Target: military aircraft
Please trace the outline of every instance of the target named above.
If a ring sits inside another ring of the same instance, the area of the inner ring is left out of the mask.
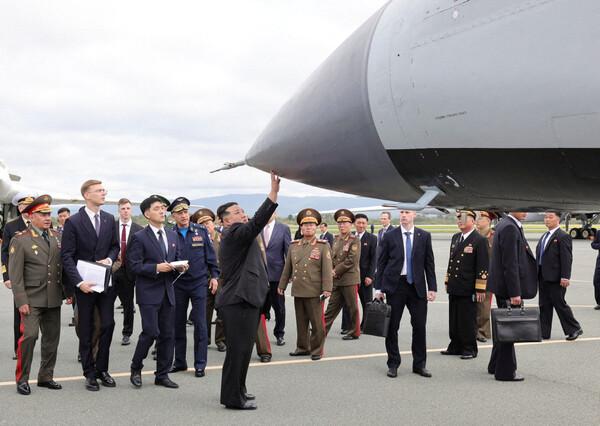
[[[571,2],[556,0],[393,0],[384,5],[327,58],[274,117],[241,161],[225,164],[224,170],[245,164],[266,171],[275,170],[283,177],[310,185],[358,195],[397,201],[398,208],[468,208],[497,211],[541,211],[552,208],[570,212],[584,225],[572,231],[574,236],[589,235],[600,210],[600,56],[595,54],[600,38],[600,2],[593,0]]]

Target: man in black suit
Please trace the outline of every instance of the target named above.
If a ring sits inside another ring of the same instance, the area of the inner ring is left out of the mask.
[[[275,212],[261,233],[261,239],[265,251],[267,271],[269,280],[270,289],[263,312],[268,314],[272,306],[275,314],[275,321],[274,334],[278,346],[283,346],[285,343],[284,337],[285,331],[285,297],[278,294],[277,290],[291,240],[291,235],[290,228],[286,225],[277,221]]]
[[[113,276],[117,293],[123,307],[123,325],[121,345],[129,345],[131,336],[133,332],[134,316],[134,299],[135,277],[133,273],[128,269],[126,252],[133,236],[137,232],[144,228],[131,220],[131,202],[126,198],[122,198],[118,202],[119,219],[116,220],[117,230],[117,237],[119,241],[120,251],[117,261],[113,265]]]
[[[596,310],[600,310],[600,232],[596,232],[593,240],[591,244],[591,248],[595,250],[599,250],[599,252],[596,261],[595,271],[593,277],[593,282],[595,299],[596,305],[594,308]]]
[[[542,335],[543,339],[549,339],[551,335],[553,312],[555,308],[567,340],[575,340],[583,333],[579,322],[575,319],[572,311],[565,299],[566,290],[570,283],[572,260],[572,241],[570,235],[560,229],[560,212],[548,211],[544,217],[544,222],[548,230],[540,239],[536,249],[538,269],[539,297],[539,304]]]
[[[381,300],[385,297],[392,310],[388,335],[385,342],[388,355],[388,377],[397,377],[397,370],[401,362],[400,352],[398,346],[398,330],[404,307],[408,307],[411,316],[412,336],[413,373],[426,377],[431,377],[431,373],[426,368],[426,332],[427,302],[435,300],[437,289],[434,259],[430,233],[422,229],[414,227],[415,211],[400,210],[400,222],[401,226],[386,233],[379,243],[379,253],[377,271],[375,283],[375,297]]]
[[[157,368],[155,372],[155,384],[169,388],[178,388],[177,384],[169,379],[168,374],[173,363],[174,349],[175,293],[173,283],[178,277],[174,270],[184,273],[188,269],[187,265],[174,267],[171,263],[181,259],[181,246],[174,231],[165,229],[163,225],[169,200],[159,195],[152,195],[140,203],[140,208],[150,225],[134,234],[127,253],[128,268],[136,275],[136,298],[142,320],[142,328],[132,360],[130,381],[137,389],[142,386],[141,371],[143,367],[143,361],[147,356],[152,344],[156,341]]]
[[[512,306],[521,306],[523,299],[533,299],[537,292],[537,278],[535,258],[524,235],[521,222],[527,217],[527,212],[511,212],[508,216],[501,220],[496,228],[493,243],[488,280],[488,290],[495,294],[498,307],[507,307],[507,299]],[[498,343],[494,341],[491,357],[488,366],[488,372],[494,375],[496,380],[503,381],[523,381],[524,377],[516,372],[516,356],[513,343]]]
[[[108,372],[110,347],[114,328],[114,302],[117,294],[111,281],[101,293],[94,290],[96,283],[83,280],[77,269],[77,264],[79,260],[111,265],[116,261],[119,251],[119,244],[116,224],[113,216],[101,210],[101,206],[105,203],[106,191],[100,180],[88,180],[82,184],[81,193],[87,204],[65,222],[61,243],[61,253],[66,291],[68,296],[75,293],[79,320],[79,351],[84,375],[86,379],[86,390],[99,391],[98,378],[105,387],[115,387],[116,383]],[[100,336],[95,361],[92,349],[92,339],[94,331],[94,310],[97,307],[100,318]]]
[[[323,222],[319,226],[321,233],[319,237],[319,239],[328,241],[330,248],[332,247],[334,239],[334,237],[332,233],[328,231],[328,227],[327,223]]]
[[[8,271],[10,242],[16,233],[23,231],[29,226],[29,217],[26,213],[22,213],[25,208],[33,202],[34,197],[23,193],[19,193],[13,197],[12,203],[17,206],[20,216],[6,223],[4,229],[1,250],[1,257],[3,281],[7,289],[11,289],[12,285],[10,280]],[[14,353],[13,360],[17,360],[17,353],[18,341],[21,335],[20,329],[21,321],[21,316],[15,303],[13,304],[14,312],[13,328],[14,334]]]
[[[356,235],[360,242],[361,247],[359,264],[360,272],[360,283],[358,289],[358,293],[362,309],[362,314],[361,329],[364,322],[364,314],[367,303],[373,300],[373,284],[377,262],[376,251],[377,253],[377,237],[371,233],[367,232],[368,218],[365,214],[359,213],[355,215],[355,225]],[[342,334],[347,334],[352,328],[350,321],[350,316],[347,307],[344,305],[342,320]]]
[[[268,197],[259,208],[252,219],[248,219],[243,209],[235,202],[226,203],[218,208],[217,215],[225,227],[222,237],[219,255],[222,285],[216,299],[216,307],[222,315],[227,343],[227,350],[223,366],[220,402],[228,408],[239,409],[256,409],[253,395],[247,393],[245,381],[259,322],[260,310],[264,303],[269,289],[268,277],[263,257],[257,238],[277,208],[277,195],[279,191],[280,178],[271,172],[271,189]]]
[[[380,243],[384,235],[395,228],[391,223],[391,213],[387,211],[385,211],[380,214],[380,221],[381,227],[378,232],[377,239],[378,237],[378,242]]]

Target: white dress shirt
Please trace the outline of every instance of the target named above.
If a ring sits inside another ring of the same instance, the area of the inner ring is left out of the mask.
[[[263,238],[265,247],[269,246],[270,239],[272,235],[276,221],[274,220],[273,220],[264,227],[262,233]]]
[[[166,251],[168,254],[168,242],[166,233],[164,227],[157,228],[151,224],[149,224],[149,225],[155,236],[159,242],[160,244],[160,240],[159,236],[158,231],[162,231],[162,235]],[[166,262],[166,259],[163,260]]]
[[[475,228],[471,229],[471,231],[462,234],[463,241],[465,241],[475,230]]]
[[[407,235],[405,235],[405,232],[410,232],[411,246],[412,247],[414,247],[414,225],[413,227],[409,229],[404,229],[406,228],[402,227],[401,226],[402,230],[403,246],[405,255],[404,257],[404,261],[401,273],[401,275],[407,275],[407,264],[406,247],[406,243]]]
[[[547,231],[548,233],[545,238],[543,247],[541,247],[541,251],[543,252],[551,239],[553,234],[561,227],[559,226]]]

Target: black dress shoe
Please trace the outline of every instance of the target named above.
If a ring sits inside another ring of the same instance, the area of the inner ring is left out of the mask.
[[[130,344],[131,343],[130,341],[130,337],[128,336],[123,336],[122,338],[121,345],[125,346]]]
[[[465,353],[460,355],[460,359],[467,360],[473,359],[477,357],[477,356],[478,355],[469,353]]]
[[[226,345],[222,342],[218,342],[217,344],[216,342],[217,350],[220,352],[225,352],[226,350]]]
[[[582,328],[568,335],[566,338],[567,341],[571,341],[576,340],[579,336],[583,334]]]
[[[188,319],[187,321],[186,319],[186,325],[188,326],[192,326],[194,325],[193,321]]]
[[[205,375],[205,370],[203,369],[196,369],[195,372],[195,377],[204,377]]]
[[[453,352],[447,350],[444,350],[440,351],[440,354],[445,355],[460,355],[459,353]]]
[[[226,405],[226,408],[230,409],[245,410],[252,410],[257,409],[257,406],[255,402],[251,401],[247,401],[240,406],[232,406]]]
[[[29,385],[27,381],[23,382],[17,383],[17,392],[22,395],[29,395],[31,394],[31,390]]]
[[[432,377],[432,375],[430,371],[425,368],[413,368],[413,373],[417,374],[423,377],[430,378]]]
[[[151,352],[151,355],[156,355],[157,351],[156,347],[154,347]]]
[[[12,358],[12,360],[17,360],[17,356],[15,353]]]
[[[50,381],[38,382],[37,385],[38,387],[42,387],[54,390],[58,390],[62,389],[62,386],[53,380],[48,380]]]
[[[483,343],[487,342],[487,338],[483,337],[478,337],[475,339],[479,342]]]
[[[134,387],[138,388],[142,388],[142,383],[141,370],[137,370],[131,369],[130,381]]]
[[[69,327],[73,327],[76,325],[75,322],[74,316],[71,320],[71,321],[68,325]]]
[[[113,378],[112,378],[108,372],[98,372],[96,376],[100,381],[103,386],[108,387],[115,387],[116,383]]]
[[[351,334],[347,334],[342,337],[342,340],[355,340],[359,339],[359,336],[355,336]]]
[[[320,360],[323,357],[320,355],[311,355],[311,360],[316,361]]]
[[[349,333],[350,333],[351,330],[346,330],[342,329],[340,333],[340,334],[345,335]]]
[[[85,386],[88,391],[99,391],[100,388],[98,383],[95,377],[87,377],[86,380]]]
[[[267,363],[271,361],[272,356],[270,355],[261,355],[260,358],[260,362],[265,363]]]
[[[291,352],[288,354],[291,356],[306,356],[310,355],[310,352],[306,351],[299,351],[295,350],[297,351]]]
[[[278,337],[276,342],[277,346],[281,346],[285,345],[285,341],[283,337]]]
[[[172,366],[169,372],[170,373],[174,373],[182,371],[187,371],[187,365],[186,367]]]
[[[600,310],[600,303],[598,306],[597,304],[594,308],[594,310]]]
[[[255,395],[247,393],[245,395],[245,399],[248,400],[254,400],[256,399]]]
[[[390,367],[387,372],[387,376],[391,378],[396,378],[397,376],[397,368],[391,367]]]
[[[524,381],[524,377],[520,374],[516,372],[512,378],[503,379],[505,378],[500,378],[496,377],[495,379],[498,381],[504,381],[517,382]]]
[[[161,379],[157,378],[155,380],[155,385],[162,386],[167,387],[165,388],[170,388],[174,389],[179,387],[177,383],[174,382],[167,377]]]

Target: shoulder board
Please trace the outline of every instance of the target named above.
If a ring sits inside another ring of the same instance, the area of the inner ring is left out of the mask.
[[[299,244],[301,243],[301,239],[296,239],[292,241],[291,240],[291,244]]]
[[[328,245],[328,241],[323,239],[317,239],[317,242],[322,244],[326,244],[327,243]]]
[[[349,237],[349,239],[355,239],[358,237],[354,234],[350,234]]]
[[[199,229],[202,229],[207,230],[206,226],[202,224],[191,224],[195,227]]]
[[[20,238],[25,236],[29,234],[28,230],[27,229],[25,230],[16,232],[13,237],[14,238]]]

